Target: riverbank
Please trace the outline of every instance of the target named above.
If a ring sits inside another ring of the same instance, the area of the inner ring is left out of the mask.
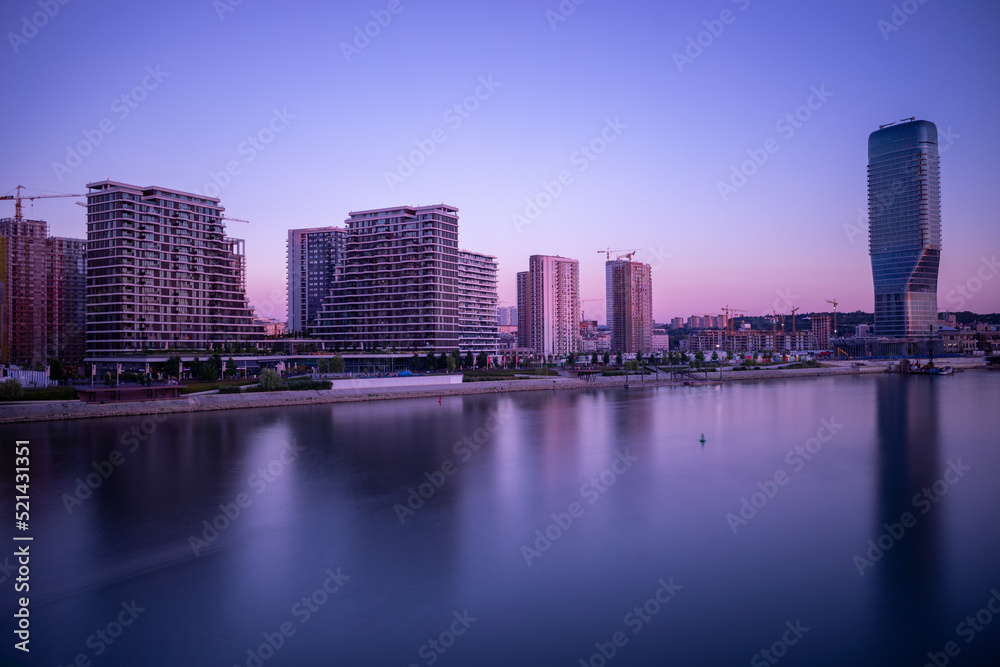
[[[443,376],[439,385],[422,384],[409,386],[355,387],[324,390],[245,393],[241,394],[200,394],[165,400],[100,404],[64,401],[19,403],[15,402],[0,404],[0,423],[17,423],[60,420],[274,407],[411,398],[431,398],[460,395],[532,391],[622,387],[625,383],[625,376],[606,377],[596,376],[588,381],[564,377],[552,377],[464,383],[455,383],[454,376]],[[633,387],[652,386],[678,386],[725,382],[882,373],[886,372],[885,362],[873,362],[855,367],[845,361],[818,368],[723,371],[721,379],[718,370],[696,375],[694,379],[675,381],[636,375],[629,376],[629,385]],[[961,364],[948,361],[951,365],[964,370],[982,367],[982,364]]]

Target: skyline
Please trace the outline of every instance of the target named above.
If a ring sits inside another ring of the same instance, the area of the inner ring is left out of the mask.
[[[228,215],[252,221],[227,224],[227,234],[247,240],[248,295],[259,316],[285,318],[284,244],[289,229],[343,224],[349,212],[407,204],[418,206],[446,202],[460,209],[459,246],[498,256],[500,305],[515,305],[515,276],[533,254],[555,254],[580,260],[580,299],[601,299],[605,293],[603,247],[639,249],[635,259],[653,265],[653,314],[657,322],[732,306],[756,315],[776,310],[827,311],[826,299],[838,299],[841,311],[874,310],[867,228],[858,219],[867,208],[866,140],[879,125],[911,116],[936,123],[940,134],[943,238],[938,309],[1000,312],[1000,293],[987,282],[967,299],[954,289],[977,276],[1000,243],[988,206],[997,136],[985,132],[995,101],[1000,49],[987,34],[1000,9],[983,3],[901,3],[916,10],[893,23],[894,4],[777,8],[746,0],[673,8],[582,3],[563,17],[556,2],[467,7],[459,3],[354,2],[333,8],[317,5],[299,16],[269,5],[178,2],[168,15],[123,3],[65,4],[30,38],[11,39],[40,8],[37,2],[19,2],[0,10],[6,41],[4,83],[23,96],[8,109],[10,161],[0,168],[3,193],[21,184],[36,190],[83,193],[87,182],[105,179],[219,195]],[[85,238],[85,213],[69,199],[25,204],[25,217],[48,220],[52,235]],[[367,22],[384,21],[368,44],[342,49]],[[66,166],[66,145],[95,144],[77,167]],[[733,166],[754,158],[743,184]],[[119,36],[112,43],[87,37],[109,31]],[[134,29],[147,21],[158,26],[154,34]],[[541,215],[530,221],[529,198]]]

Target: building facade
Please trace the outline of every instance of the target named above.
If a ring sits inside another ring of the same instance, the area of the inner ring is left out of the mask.
[[[832,332],[831,319],[830,315],[812,315],[811,320],[812,331],[815,337],[816,344],[819,349],[824,350],[830,348],[830,341]]]
[[[342,280],[336,281],[311,330],[313,334],[347,350],[393,349],[426,352],[451,352],[459,349],[460,333],[458,290],[459,273],[458,250],[458,208],[442,204],[430,206],[404,206],[351,212],[346,222],[345,256]]]
[[[0,220],[0,364],[26,366],[44,365],[51,357],[70,363],[77,363],[83,359],[86,324],[85,275],[85,240],[48,236],[48,225],[46,221],[5,218]]]
[[[927,121],[912,121],[880,129],[868,137],[869,241],[875,296],[875,334],[887,337],[929,338],[937,321],[937,284],[941,245],[940,174],[936,125]]]
[[[652,351],[652,305],[651,266],[640,262],[624,261],[612,262],[611,287],[613,298],[612,318],[610,324],[613,351],[630,354],[640,352],[647,353]]]
[[[287,243],[287,322],[289,331],[303,333],[313,326],[325,300],[333,286],[343,276],[346,230],[341,227],[319,227],[288,230]]]
[[[529,347],[539,356],[564,356],[578,351],[580,311],[579,290],[579,264],[577,260],[557,256],[533,255],[529,258],[527,297],[529,316]]]
[[[508,306],[506,307],[498,307],[497,312],[497,318],[499,326],[511,326],[516,327],[518,323],[518,308]]]
[[[157,186],[143,187],[106,180],[87,184],[87,356],[108,356],[160,350],[217,350],[254,345],[262,338],[261,328],[252,323],[253,314],[246,297],[244,241],[226,236],[222,207],[218,199]]]
[[[465,250],[458,250],[458,288],[457,293],[459,309],[459,350],[463,353],[471,352],[475,354],[485,352],[490,355],[497,355],[499,348],[499,334],[497,312],[497,268],[496,257]]]
[[[527,349],[531,347],[530,338],[529,278],[529,271],[523,271],[516,274],[516,285],[517,311],[518,315],[517,324],[517,347],[521,349]]]

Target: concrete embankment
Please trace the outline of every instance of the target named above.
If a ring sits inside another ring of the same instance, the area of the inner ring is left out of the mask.
[[[552,377],[496,381],[461,383],[460,375],[448,376],[416,376],[412,378],[386,378],[379,381],[339,381],[336,388],[330,390],[271,392],[232,394],[200,394],[167,400],[98,404],[67,401],[10,403],[0,404],[0,423],[7,423],[223,410],[410,398],[425,398],[502,392],[621,387],[625,382],[625,376],[604,377],[599,376],[587,381],[562,377]],[[820,368],[723,371],[721,382],[886,373],[886,362],[872,362],[858,367],[842,361]],[[719,372],[710,370],[707,374],[697,373],[690,379],[670,381],[661,372],[659,381],[650,376],[629,375],[630,387],[655,386],[671,386],[720,382]],[[965,363],[948,360],[957,369],[983,368],[984,363],[979,360]]]

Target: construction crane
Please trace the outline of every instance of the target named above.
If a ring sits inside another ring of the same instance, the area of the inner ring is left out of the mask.
[[[832,304],[834,308],[833,315],[833,337],[836,338],[837,336],[837,327],[836,323],[837,307],[838,303],[836,299],[831,300],[825,300],[829,303]]]
[[[0,196],[0,200],[15,200],[15,220],[19,223],[23,220],[22,207],[22,200],[26,199],[30,201],[37,199],[59,198],[80,197],[87,196],[82,194],[59,194],[37,195],[22,195],[22,190],[26,188],[19,184],[15,189],[17,194],[11,195],[6,195]]]
[[[796,326],[795,315],[798,310],[800,310],[800,307],[793,307],[791,310],[792,323],[793,337],[794,337],[796,330]]]
[[[636,249],[619,249],[617,250],[608,248],[603,250],[597,250],[598,254],[606,254],[606,261],[611,261],[611,253],[624,253],[617,256],[617,259],[626,258],[629,260],[639,251]]]
[[[732,313],[741,313],[745,314],[747,311],[732,308],[727,305],[721,309],[726,316],[726,332],[727,336],[732,334]]]
[[[248,220],[231,217],[223,216],[222,217],[223,220],[227,220],[245,223],[250,224]]]
[[[606,301],[602,298],[593,298],[591,299],[585,299],[580,301],[581,306],[585,303],[595,301]],[[581,321],[586,320],[585,313],[581,307]]]

